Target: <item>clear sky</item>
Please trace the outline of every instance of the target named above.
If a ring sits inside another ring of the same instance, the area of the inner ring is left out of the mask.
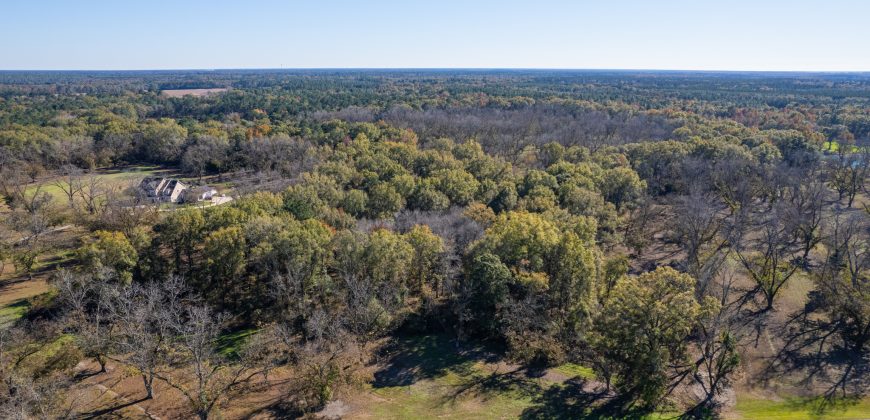
[[[244,68],[519,68],[870,71],[870,0],[533,0],[527,1],[393,0],[208,0],[0,0],[0,69],[181,69]]]

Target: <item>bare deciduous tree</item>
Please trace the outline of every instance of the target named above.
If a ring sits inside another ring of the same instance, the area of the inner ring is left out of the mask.
[[[113,353],[118,324],[118,320],[113,313],[120,292],[118,288],[102,280],[99,275],[94,277],[62,270],[55,277],[54,284],[58,291],[59,298],[68,310],[68,316],[67,325],[73,330],[75,339],[79,347],[85,355],[94,359],[100,367],[98,373],[106,372],[108,357]]]
[[[164,282],[148,284],[144,286],[133,285],[120,294],[114,312],[118,326],[118,332],[115,344],[118,361],[134,368],[142,378],[147,399],[154,398],[154,380],[159,370],[165,365],[172,337],[171,320],[179,317],[173,311],[178,310],[183,288],[181,280],[177,278],[171,278]]]
[[[702,419],[719,410],[721,403],[720,398],[733,382],[735,374],[741,365],[740,348],[744,334],[739,324],[739,314],[732,295],[734,290],[735,272],[726,269],[720,272],[714,281],[715,287],[711,287],[709,296],[717,300],[718,304],[712,312],[707,314],[699,321],[694,339],[692,341],[691,348],[697,358],[694,364],[691,377],[694,384],[700,389],[703,396],[694,407],[686,411]]]
[[[824,240],[826,253],[824,263],[814,273],[816,288],[805,307],[791,316],[779,333],[785,338],[785,343],[770,365],[768,375],[776,376],[786,372],[803,374],[803,384],[823,384],[827,387],[824,395],[826,403],[832,403],[839,398],[866,395],[870,385],[870,307],[870,284],[867,280],[867,270],[870,266],[870,245],[866,215],[836,212]]]
[[[215,349],[215,344],[226,317],[215,313],[206,306],[186,305],[181,311],[176,310],[168,321],[174,336],[172,357],[169,364],[176,370],[164,372],[154,372],[155,377],[165,382],[183,395],[198,418],[207,420],[221,402],[226,401],[235,388],[248,381],[261,372],[245,360],[231,361]]]
[[[76,206],[75,199],[81,194],[83,187],[83,171],[79,168],[71,164],[66,164],[60,169],[59,174],[60,176],[54,181],[54,185],[63,192],[70,209],[75,210]]]
[[[773,309],[776,297],[789,280],[800,268],[798,261],[802,252],[801,247],[797,244],[792,231],[787,227],[784,206],[779,205],[771,207],[770,211],[758,214],[756,218],[742,225],[742,232],[735,240],[733,247],[738,260],[756,286],[746,294],[747,301],[751,301],[759,293],[762,297],[762,302],[759,309],[761,314]]]

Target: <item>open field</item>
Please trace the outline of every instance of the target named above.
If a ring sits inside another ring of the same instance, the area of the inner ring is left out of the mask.
[[[112,168],[98,169],[92,172],[100,181],[118,187],[123,187],[130,183],[135,182],[142,178],[152,176],[174,176],[178,174],[174,169],[158,166],[138,165],[136,166],[128,166],[117,168]],[[48,193],[58,202],[65,202],[66,198],[64,191],[67,182],[61,177],[41,180],[36,184],[32,184],[27,191],[33,193],[39,184],[40,191]],[[85,176],[92,175],[87,173]]]
[[[227,88],[208,88],[204,89],[176,89],[162,90],[161,95],[172,98],[178,98],[190,95],[196,97],[202,97],[222,93],[227,91]]]

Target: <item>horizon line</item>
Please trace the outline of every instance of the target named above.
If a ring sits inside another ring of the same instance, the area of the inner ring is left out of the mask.
[[[780,73],[803,74],[870,74],[870,70],[768,70],[746,69],[677,69],[655,68],[585,68],[563,67],[237,67],[215,68],[156,68],[76,69],[72,68],[64,69],[37,68],[27,69],[0,69],[1,73],[22,72],[173,72],[191,72],[200,71],[204,72],[217,71],[565,71],[584,72],[654,72],[697,73]]]

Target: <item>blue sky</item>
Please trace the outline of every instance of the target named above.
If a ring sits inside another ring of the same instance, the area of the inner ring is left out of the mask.
[[[870,71],[870,1],[860,0],[597,0],[476,1],[298,0],[193,1],[131,0],[0,0],[0,69],[334,68],[339,67],[390,68],[536,68],[851,71]]]

